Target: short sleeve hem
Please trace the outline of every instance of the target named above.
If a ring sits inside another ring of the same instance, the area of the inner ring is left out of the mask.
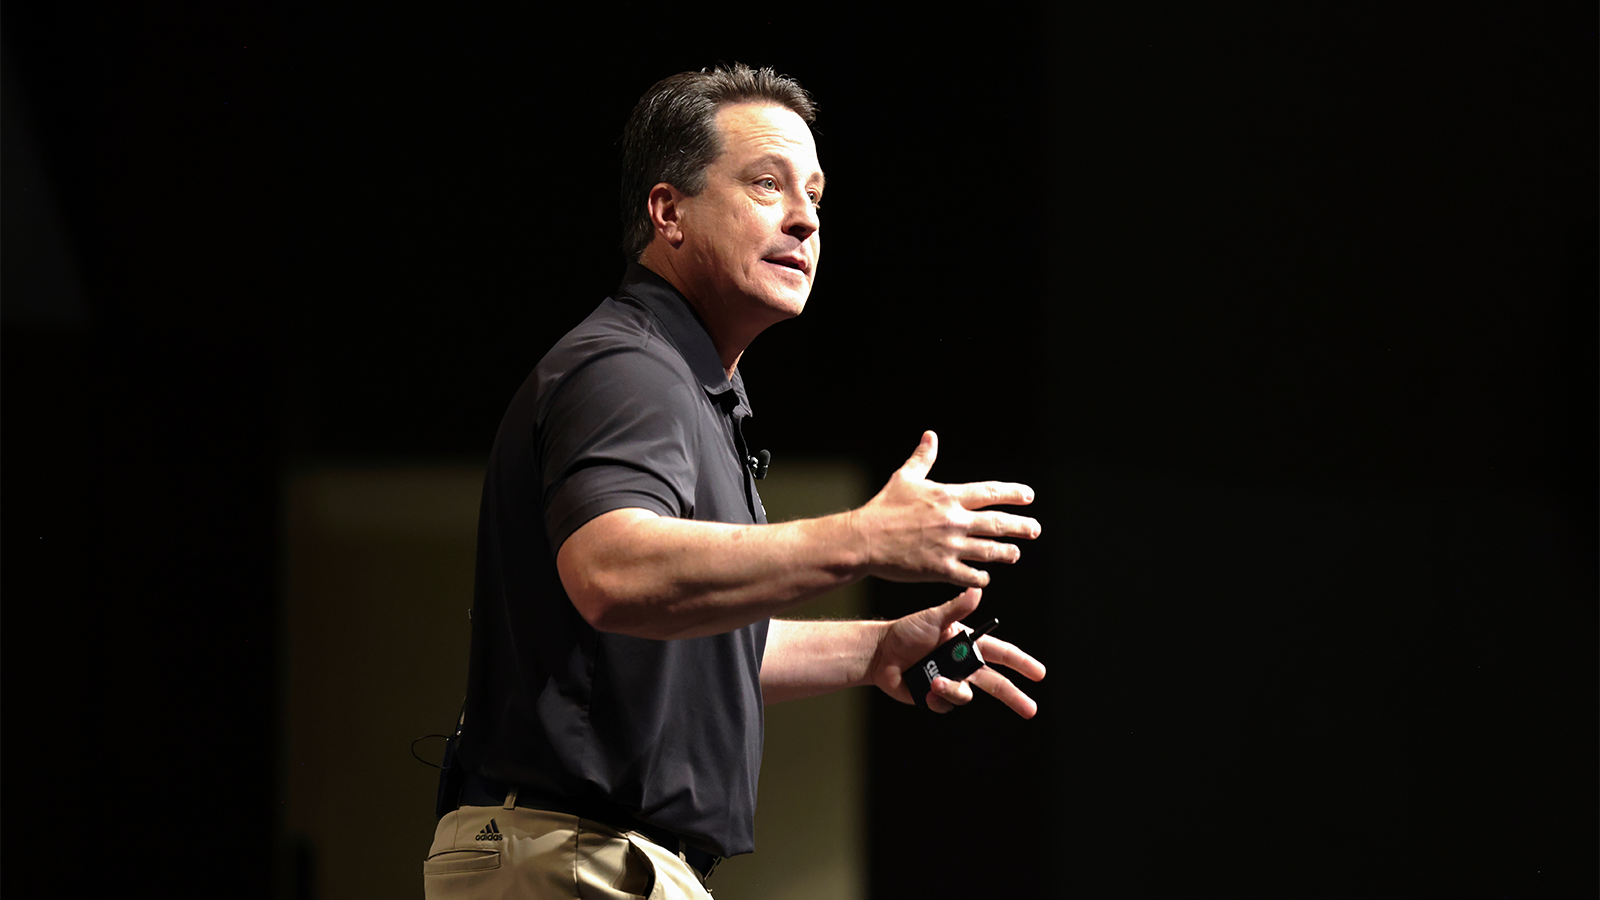
[[[548,527],[552,553],[558,552],[565,540],[590,521],[606,513],[619,509],[638,508],[669,518],[680,517],[658,495],[640,491],[617,491],[598,496],[592,496],[568,509],[560,509],[553,503]]]

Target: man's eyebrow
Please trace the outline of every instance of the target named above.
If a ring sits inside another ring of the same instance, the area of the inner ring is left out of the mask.
[[[757,169],[771,165],[776,165],[792,171],[795,167],[793,161],[787,156],[777,153],[766,153],[752,161],[747,168],[752,169]],[[808,185],[814,182],[819,191],[825,187],[825,174],[819,169],[808,178]]]

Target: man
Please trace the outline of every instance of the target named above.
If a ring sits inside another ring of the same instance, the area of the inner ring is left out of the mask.
[[[630,266],[619,289],[544,358],[514,399],[496,437],[481,512],[469,695],[457,755],[465,779],[440,822],[424,873],[429,897],[705,897],[704,880],[719,858],[750,851],[765,704],[872,683],[906,703],[913,700],[900,674],[959,630],[989,576],[969,562],[1013,562],[1020,551],[1000,538],[1034,538],[1038,522],[982,507],[1031,503],[1032,489],[1016,484],[941,485],[926,479],[938,449],[931,431],[881,492],[861,509],[823,518],[767,525],[740,427],[750,407],[737,366],[743,351],[761,330],[802,312],[817,270],[823,176],[808,123],[815,118],[810,99],[793,80],[739,66],[666,78],[641,98],[624,132],[624,229]],[[869,575],[908,581],[942,581],[968,588],[953,601],[892,622],[812,622],[772,619],[816,595]],[[1035,704],[996,670],[984,667],[969,680],[1029,718]],[[1010,644],[984,637],[984,658],[1039,680],[1043,665]],[[937,678],[926,704],[940,713],[972,699],[971,684]]]

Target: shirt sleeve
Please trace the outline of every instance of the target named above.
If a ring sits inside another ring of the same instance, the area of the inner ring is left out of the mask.
[[[553,553],[579,527],[603,513],[622,508],[642,508],[663,516],[689,518],[694,516],[696,438],[692,425],[703,415],[704,391],[682,362],[656,340],[604,348],[587,348],[579,364],[553,381],[541,402],[537,439],[546,525]]]

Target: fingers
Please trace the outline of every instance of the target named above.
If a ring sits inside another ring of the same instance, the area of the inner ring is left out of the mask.
[[[987,587],[990,582],[990,575],[986,571],[968,566],[958,562],[952,562],[940,576],[942,580],[949,584],[970,589]]]
[[[975,687],[995,697],[1023,718],[1030,719],[1038,713],[1037,703],[1004,675],[995,670],[994,666],[1004,666],[1035,682],[1042,680],[1046,673],[1045,664],[1012,643],[986,635],[977,641],[984,665],[963,681],[954,681],[944,676],[934,678],[926,699],[928,708],[935,713],[946,713],[973,700]],[[933,612],[940,631],[939,641],[949,640],[962,628],[958,623],[976,610],[982,601],[982,590],[969,588],[951,600],[924,612]]]
[[[976,671],[964,681],[956,682],[942,676],[934,679],[931,690],[927,698],[928,708],[934,712],[943,713],[972,702],[974,686],[993,696],[1024,719],[1032,719],[1038,712],[1037,703],[1005,676],[994,669],[987,666]]]
[[[929,710],[944,714],[957,706],[962,706],[971,702],[974,695],[970,686],[966,681],[958,682],[939,676],[932,681],[932,689],[927,698]]]
[[[918,446],[900,469],[915,480],[925,479],[936,459],[937,453],[937,435],[932,431],[924,431]]]
[[[986,667],[978,670],[968,680],[999,700],[1023,718],[1030,719],[1037,713],[1037,704],[1003,675],[991,668]]]
[[[939,627],[946,640],[953,635],[950,631],[950,626],[972,614],[981,603],[982,591],[976,587],[969,587],[954,598],[936,608]]]
[[[1029,517],[994,511],[986,511],[973,514],[967,528],[969,534],[984,537],[1005,537],[1035,540],[1043,530],[1038,520]]]
[[[948,561],[938,575],[939,579],[955,586],[969,588],[983,588],[990,584],[991,576],[987,571],[964,564],[962,560],[978,563],[1016,563],[1020,558],[1021,550],[1014,545],[1001,542],[970,539],[960,543],[955,552],[955,559]]]
[[[1029,505],[1034,499],[1034,491],[1026,485],[997,482],[978,483],[946,486],[949,495],[968,510],[994,505]],[[967,534],[978,537],[1000,537],[1033,540],[1042,533],[1042,526],[1037,519],[994,510],[974,512],[967,527]],[[988,561],[992,560],[1014,562],[1017,556],[1005,557],[966,556],[962,558]]]
[[[1020,550],[1008,541],[1035,539],[1043,531],[1038,519],[983,507],[1030,504],[1036,495],[1029,485],[995,481],[948,485],[931,482],[927,477],[938,455],[937,433],[925,431],[915,451],[873,500],[855,514],[851,533],[864,537],[866,573],[895,580],[917,581],[940,580],[962,587],[985,587],[991,582],[988,574],[975,567],[990,563],[1014,563],[1020,559]]]
[[[962,543],[958,551],[958,559],[976,562],[991,562],[1014,563],[1020,559],[1021,549],[1014,544],[980,539],[968,539]]]
[[[1035,496],[1033,489],[1026,484],[992,481],[945,485],[950,495],[968,509],[977,509],[988,506],[1003,505],[1014,506],[1031,504]]]
[[[1042,680],[1046,674],[1046,669],[1043,663],[1011,643],[986,635],[978,640],[978,648],[985,663],[991,666],[1001,665],[1014,671],[1035,682]]]

